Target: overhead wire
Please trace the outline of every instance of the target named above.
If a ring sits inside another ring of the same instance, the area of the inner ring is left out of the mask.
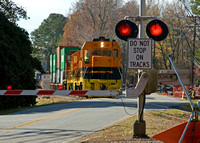
[[[179,0],[183,5],[186,10],[187,10],[188,16],[193,16],[192,12],[189,10],[185,3],[185,0],[184,2],[181,0]]]
[[[193,60],[195,65],[198,66],[200,66],[200,62],[198,60],[193,54],[193,50],[190,45],[187,37],[185,33],[185,31],[184,33],[181,29],[181,35],[182,33],[184,37],[190,50],[190,54],[192,59]],[[188,17],[191,17],[191,21],[198,25],[200,24],[196,23],[196,20],[194,20],[194,15],[193,14],[187,6],[186,7],[185,0],[183,1],[184,0],[179,0],[183,5],[186,10],[186,11],[188,15]]]
[[[181,33],[184,35],[185,39],[190,50],[191,57],[194,62],[194,63],[196,66],[200,66],[200,62],[198,60],[193,54],[193,50],[190,45],[187,37],[185,34],[186,33],[182,31]]]

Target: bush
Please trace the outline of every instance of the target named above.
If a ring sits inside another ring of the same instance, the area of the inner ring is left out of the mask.
[[[30,106],[34,106],[36,104],[36,100],[37,96],[25,96],[27,95],[20,96],[22,95],[18,96],[13,96],[7,95],[5,96],[0,96],[0,110],[4,110],[9,109],[18,108]]]

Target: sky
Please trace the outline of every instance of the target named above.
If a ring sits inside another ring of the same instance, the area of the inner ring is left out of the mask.
[[[27,12],[28,17],[30,17],[30,19],[26,20],[22,19],[21,18],[19,22],[17,22],[19,26],[25,29],[30,33],[39,27],[43,21],[43,20],[48,18],[49,14],[53,13],[57,13],[62,14],[66,17],[69,12],[69,9],[72,8],[73,5],[71,5],[79,0],[11,0],[14,2],[19,6],[22,6]],[[124,2],[130,1],[128,0],[124,0]],[[167,0],[170,1],[172,0]]]
[[[22,19],[21,18],[19,22],[17,22],[19,26],[25,29],[30,33],[36,29],[40,26],[44,19],[48,18],[49,14],[53,13],[57,13],[62,14],[66,17],[69,12],[69,10],[72,6],[72,3],[74,3],[78,0],[11,0],[14,2],[18,5],[23,7],[27,12],[28,17],[30,17],[30,19],[26,20]]]

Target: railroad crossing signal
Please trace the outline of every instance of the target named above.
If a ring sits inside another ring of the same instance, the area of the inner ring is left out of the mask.
[[[169,32],[167,25],[162,21],[157,19],[149,22],[146,27],[146,33],[149,38],[151,38],[156,41],[160,41],[164,40],[167,36]],[[138,28],[136,24],[129,20],[122,20],[118,22],[115,28],[115,32],[118,38],[123,39],[121,40],[127,41],[128,38],[136,38],[138,34]]]
[[[146,32],[149,38],[151,38],[156,41],[160,41],[164,40],[167,36],[169,31],[167,25],[163,22],[160,20],[154,20],[150,21],[147,25],[146,30]]]
[[[136,38],[138,34],[138,28],[136,24],[131,21],[127,20],[120,20],[122,21],[118,22],[115,28],[115,32],[117,36],[121,39],[125,41],[127,41],[128,38]]]
[[[8,87],[7,85],[7,90],[11,90],[12,88],[13,87],[9,85]]]

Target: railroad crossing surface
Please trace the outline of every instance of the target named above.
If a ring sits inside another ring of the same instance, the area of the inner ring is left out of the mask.
[[[12,143],[35,142],[39,143],[46,142],[56,143],[71,142],[76,139],[84,135],[97,131],[106,127],[118,121],[126,118],[130,116],[125,113],[123,105],[121,101],[120,97],[112,99],[110,98],[102,98],[78,101],[76,102],[37,107],[23,111],[6,115],[1,115],[0,122],[0,143],[4,143],[7,142]],[[164,96],[154,93],[147,96],[145,110],[156,110],[172,108],[177,108],[180,106],[184,106],[184,102],[177,99]],[[131,114],[136,114],[137,110],[137,98],[122,98],[123,102],[127,111]]]

